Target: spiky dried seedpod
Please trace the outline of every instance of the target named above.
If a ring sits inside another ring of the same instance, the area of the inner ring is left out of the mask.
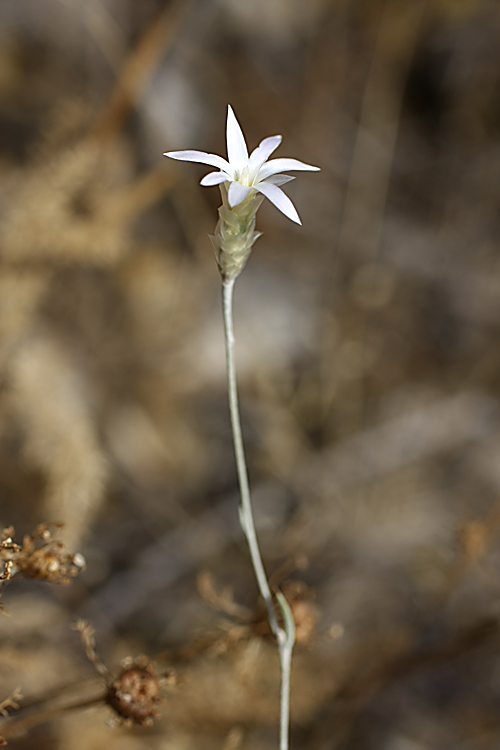
[[[149,660],[147,656],[129,657],[121,661],[121,670],[113,680],[109,669],[100,658],[96,652],[95,633],[93,626],[88,621],[80,620],[73,625],[75,630],[79,631],[87,657],[97,671],[105,680],[105,691],[102,700],[115,711],[116,718],[109,723],[113,725],[123,724],[130,727],[134,725],[147,726],[151,725],[154,718],[158,716],[157,705],[162,699],[161,690],[168,685],[173,686],[177,684],[177,678],[173,670],[168,670],[164,673],[157,673],[155,663]]]
[[[158,716],[157,705],[160,700],[160,693],[163,679],[156,674],[155,665],[142,655],[134,659],[128,659],[122,662],[122,670],[109,686],[106,697],[106,702],[116,713],[126,725],[136,725],[148,726],[152,724],[154,718]]]
[[[20,573],[29,578],[49,581],[65,585],[70,583],[71,579],[84,570],[86,565],[85,559],[81,553],[72,553],[67,550],[64,543],[53,538],[53,532],[48,524],[42,523],[37,526],[31,534],[24,537],[21,545],[14,543],[12,537],[15,530],[11,527],[3,531],[4,539],[0,547],[0,558],[9,568],[10,576]],[[53,528],[58,529],[60,525],[54,524]]]

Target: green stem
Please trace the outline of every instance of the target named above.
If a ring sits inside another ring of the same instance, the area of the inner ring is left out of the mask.
[[[222,282],[222,295],[228,386],[229,404],[235,454],[241,501],[239,512],[241,525],[249,546],[250,555],[260,593],[265,603],[271,628],[277,641],[279,651],[281,674],[280,720],[280,750],[288,750],[290,680],[292,651],[295,640],[293,621],[289,608],[284,597],[280,595],[279,602],[285,621],[285,630],[279,625],[274,607],[272,595],[262,560],[255,527],[242,434],[239,410],[234,350],[233,309],[233,294],[235,278]]]

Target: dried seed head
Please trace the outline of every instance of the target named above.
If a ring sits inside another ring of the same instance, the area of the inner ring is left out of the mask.
[[[12,560],[13,555],[21,550],[21,547],[13,541],[14,528],[11,526],[2,530],[2,540],[0,544],[1,559],[6,562]]]
[[[11,559],[11,554],[16,551],[17,551],[18,547],[13,541],[11,537],[13,529],[10,527],[3,530],[2,535],[2,540],[0,543],[0,559],[3,564],[3,568],[0,573],[0,582],[6,581],[10,579],[14,573],[14,565]],[[7,610],[0,603],[0,612],[7,614]],[[2,743],[0,737],[0,746]]]
[[[122,669],[115,679],[111,679],[109,670],[96,653],[95,634],[93,627],[89,622],[80,619],[73,627],[80,632],[87,656],[99,674],[105,678],[106,689],[102,700],[115,711],[117,718],[109,722],[113,726],[120,724],[150,726],[158,713],[156,706],[161,700],[161,690],[168,685],[177,685],[177,679],[172,669],[162,674],[157,674],[155,664],[149,660],[146,656],[128,657],[121,662]]]
[[[22,545],[15,544],[12,539],[14,531],[12,527],[4,530],[3,534],[4,538],[0,546],[0,559],[4,561],[6,569],[9,565],[9,576],[20,573],[29,578],[45,580],[61,584],[68,584],[79,573],[85,569],[85,559],[81,553],[70,553],[62,542],[54,540],[51,528],[46,524],[39,524],[31,534],[24,537]]]
[[[156,706],[160,700],[161,678],[156,674],[154,664],[150,663],[146,657],[139,657],[134,660],[128,660],[122,663],[123,667],[119,674],[109,687],[106,698],[106,703],[111,706],[121,719],[127,724],[150,725],[158,713]]]
[[[14,568],[13,564],[11,560],[6,560],[8,561],[4,561],[4,568],[2,572],[0,574],[0,581],[4,581],[8,580],[12,577],[13,573],[13,568]]]

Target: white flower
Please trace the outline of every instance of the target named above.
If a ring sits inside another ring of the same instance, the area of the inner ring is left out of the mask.
[[[268,161],[269,157],[281,143],[283,137],[279,135],[265,138],[249,156],[245,139],[231,106],[228,106],[227,125],[227,147],[228,161],[217,155],[194,150],[167,152],[165,156],[179,160],[196,162],[217,167],[219,171],[209,173],[201,181],[201,185],[210,186],[229,181],[228,196],[229,207],[233,208],[257,192],[261,193],[271,201],[280,211],[294,222],[301,224],[300,219],[292,202],[279,186],[296,178],[279,173],[293,170],[310,171],[319,171],[318,167],[308,165],[295,159],[283,158]]]

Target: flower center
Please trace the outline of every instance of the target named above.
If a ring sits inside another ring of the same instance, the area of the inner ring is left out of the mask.
[[[236,176],[236,182],[243,186],[248,187],[253,187],[255,179],[254,173],[250,170],[248,166],[244,166],[241,170],[237,171]]]

